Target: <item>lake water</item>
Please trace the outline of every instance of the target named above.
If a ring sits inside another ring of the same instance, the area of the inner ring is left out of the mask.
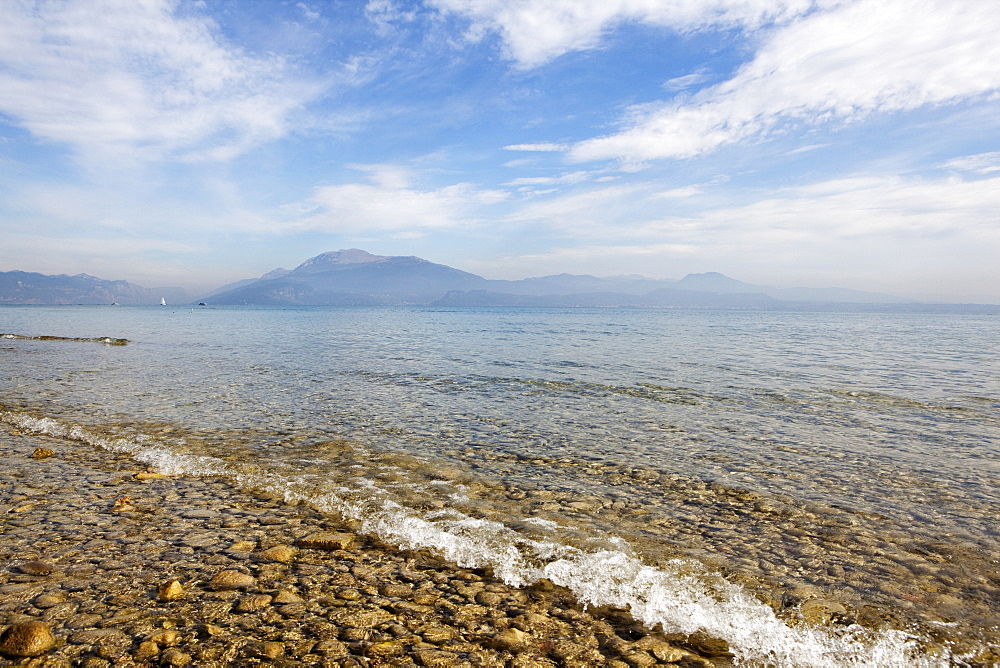
[[[525,584],[544,577],[572,589],[584,604],[628,606],[636,617],[669,633],[703,633],[726,640],[739,663],[750,665],[963,665],[1000,656],[1000,522],[1000,332],[998,316],[798,313],[681,310],[348,308],[1,307],[0,333],[67,339],[0,338],[0,419],[19,427],[75,438],[136,457],[163,472],[222,475],[247,488],[264,488],[342,516],[393,545],[434,549],[464,566],[487,566],[510,583]],[[128,338],[125,347],[69,338]]]

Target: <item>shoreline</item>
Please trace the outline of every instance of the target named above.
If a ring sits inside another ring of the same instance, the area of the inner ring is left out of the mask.
[[[425,551],[399,550],[352,531],[352,527],[303,504],[291,505],[274,496],[243,491],[220,478],[152,475],[133,460],[78,441],[24,433],[0,423],[0,559],[0,629],[38,621],[51,631],[54,646],[31,657],[19,657],[14,635],[0,643],[0,665],[146,665],[503,666],[732,666],[725,643],[711,638],[669,638],[643,627],[622,610],[583,609],[568,591],[545,581],[521,590],[502,583],[486,570],[459,568]]]

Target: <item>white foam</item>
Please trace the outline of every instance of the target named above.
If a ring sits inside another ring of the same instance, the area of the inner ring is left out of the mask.
[[[678,560],[654,568],[629,555],[627,543],[619,550],[584,551],[552,541],[531,540],[500,523],[451,512],[430,511],[423,514],[394,502],[372,480],[355,479],[352,489],[324,487],[315,476],[299,475],[270,466],[266,471],[248,462],[234,463],[210,457],[175,452],[147,436],[110,438],[86,427],[16,412],[0,412],[0,419],[26,430],[87,442],[115,452],[125,453],[167,474],[224,475],[245,488],[262,488],[283,495],[288,501],[306,501],[318,508],[360,521],[362,531],[405,549],[431,548],[462,567],[490,567],[498,578],[518,587],[546,578],[571,590],[584,605],[624,607],[649,627],[661,626],[668,633],[704,633],[727,641],[738,664],[815,667],[868,666],[948,666],[947,658],[919,653],[916,639],[901,632],[872,632],[855,625],[838,632],[822,628],[787,625],[770,609],[736,585],[706,571],[698,562]]]

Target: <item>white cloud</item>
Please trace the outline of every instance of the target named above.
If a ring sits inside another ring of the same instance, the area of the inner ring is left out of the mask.
[[[661,193],[654,195],[655,198],[664,198],[669,199],[690,197],[704,193],[704,190],[699,185],[690,185],[682,187],[670,189]]]
[[[485,208],[503,202],[508,195],[501,191],[479,189],[469,183],[458,183],[434,189],[421,189],[412,185],[414,174],[405,168],[393,165],[356,165],[355,168],[369,175],[369,183],[355,183],[318,187],[304,207],[305,211],[294,220],[292,227],[300,229],[314,229],[343,234],[389,233],[394,236],[408,237],[419,236],[433,230],[462,228],[480,222]]]
[[[59,0],[41,3],[24,0],[4,3],[0,34],[0,111],[41,139],[68,145],[88,156],[128,155],[140,159],[220,160],[232,157],[254,144],[284,135],[290,113],[322,89],[315,81],[297,80],[287,64],[276,56],[254,57],[221,42],[212,21],[193,13],[179,15],[175,4],[166,0],[73,2]]]
[[[557,185],[581,183],[591,178],[594,173],[587,171],[579,171],[552,177],[524,177],[518,178],[504,184],[509,186]]]
[[[996,151],[955,158],[944,163],[941,167],[962,171],[967,171],[984,174],[1000,171],[1000,151]]]
[[[502,36],[508,55],[522,67],[535,67],[570,51],[594,48],[609,27],[629,20],[667,27],[683,31],[699,30],[708,26],[738,26],[755,27],[774,21],[783,21],[807,11],[815,4],[813,0],[600,0],[430,0],[430,4],[442,11],[462,15],[471,21],[470,37],[474,39],[489,31],[496,31]]]
[[[392,0],[369,0],[365,8],[365,13],[368,17],[376,26],[380,32],[385,33],[391,28],[392,24],[399,23],[409,23],[415,20],[416,16],[416,10],[406,11],[400,8],[398,4]]]
[[[317,21],[321,18],[321,14],[311,8],[304,2],[300,2],[295,5],[300,10],[307,20],[312,21]]]
[[[677,91],[684,90],[688,88],[708,81],[710,77],[710,72],[706,69],[702,68],[690,74],[673,78],[665,82],[662,86],[665,90],[672,91]]]
[[[516,151],[539,152],[558,152],[567,150],[569,148],[567,145],[555,143],[537,143],[535,144],[517,144],[504,146],[502,150]]]
[[[722,146],[779,132],[786,124],[815,124],[852,121],[870,114],[910,110],[929,105],[947,104],[1000,92],[1000,39],[1000,13],[995,5],[977,0],[858,0],[813,13],[770,31],[752,61],[743,66],[732,79],[707,89],[681,103],[637,108],[625,122],[628,128],[616,134],[581,142],[572,148],[570,158],[578,161],[612,159],[633,163],[668,157],[686,158],[708,153]]]

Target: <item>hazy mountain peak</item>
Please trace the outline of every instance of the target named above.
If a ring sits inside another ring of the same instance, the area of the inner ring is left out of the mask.
[[[725,293],[752,291],[756,287],[716,272],[689,274],[677,282],[677,287],[690,290]]]
[[[261,276],[259,280],[267,280],[281,277],[291,272],[286,269],[282,268],[277,268]]]
[[[361,264],[384,261],[392,258],[385,256],[377,256],[360,249],[352,248],[322,253],[305,261],[296,268],[293,272],[308,272],[323,271],[335,265]]]

